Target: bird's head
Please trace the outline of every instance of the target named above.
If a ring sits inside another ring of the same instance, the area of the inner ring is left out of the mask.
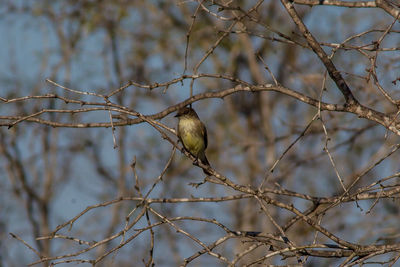
[[[190,117],[188,118],[193,117],[198,118],[198,116],[196,112],[192,108],[188,107],[184,107],[180,109],[179,109],[176,115],[174,116],[177,117]]]

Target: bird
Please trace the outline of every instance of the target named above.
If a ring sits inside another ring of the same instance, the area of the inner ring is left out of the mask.
[[[203,122],[199,118],[197,114],[193,108],[189,107],[180,108],[175,116],[179,119],[177,129],[177,135],[185,150],[195,157],[196,161],[199,160],[204,164],[210,166],[209,162],[206,157],[205,153],[208,143],[207,130]],[[212,174],[203,169],[203,171],[207,176]]]

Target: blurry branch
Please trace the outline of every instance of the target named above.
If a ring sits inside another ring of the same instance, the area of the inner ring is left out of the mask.
[[[346,44],[351,40],[367,35],[371,33],[381,32],[385,32],[385,30],[375,29],[371,29],[373,30],[368,30],[358,34],[353,35],[341,43],[336,43],[320,42],[318,43],[322,46],[335,48],[339,48],[346,51],[350,50],[365,51],[388,52],[400,50],[400,47],[377,47],[375,42],[368,44],[360,45]],[[275,42],[283,43],[288,44],[295,45],[299,46],[303,48],[312,49],[306,44],[304,44],[287,36],[282,33],[278,34],[284,38],[279,38],[265,35],[261,33],[256,32],[249,30],[235,30],[230,33],[237,34],[246,34]],[[400,33],[400,31],[390,30],[389,33]]]
[[[318,5],[327,5],[352,8],[380,8],[382,9],[393,17],[396,18],[400,15],[400,11],[395,9],[395,7],[390,4],[385,0],[365,1],[352,1],[330,0],[294,0],[293,2],[297,4],[313,6]]]
[[[377,73],[376,72],[377,64],[376,64],[378,56],[378,51],[376,51],[374,55],[375,56],[369,57],[369,58],[371,62],[371,67],[368,74],[372,75],[375,84],[380,91],[389,102],[395,106],[399,106],[400,102],[393,99],[390,94],[386,92],[386,91],[381,85],[378,79]],[[388,34],[391,30],[393,26],[396,22],[398,18],[397,16],[396,19],[389,26],[378,40],[378,41],[374,42],[374,47],[379,48],[383,40]]]
[[[200,9],[201,4],[199,4],[196,9],[193,15],[192,16],[192,20],[189,28],[186,34],[186,42],[184,60],[184,67],[183,74],[185,74],[187,69],[188,59],[188,55],[189,45],[191,33],[193,29],[193,27],[195,23],[196,17]]]
[[[12,189],[17,196],[21,196],[24,204],[29,222],[32,228],[33,236],[37,236],[41,235],[43,227],[46,223],[48,212],[48,200],[46,194],[41,194],[37,187],[33,186],[30,182],[31,175],[28,169],[23,162],[23,154],[18,146],[12,145],[15,141],[7,142],[4,133],[0,131],[0,152],[3,157],[6,166],[4,171],[8,171],[10,180],[13,185]],[[49,252],[46,245],[36,241],[36,243],[39,253],[47,255]],[[18,239],[18,237],[13,235],[13,237]]]
[[[312,5],[328,5],[345,7],[354,8],[363,8],[367,7],[371,8],[373,7],[377,7],[376,2],[377,1],[353,1],[355,2],[336,0],[326,0],[322,1],[316,0],[294,0],[293,2],[297,4],[314,6]]]
[[[193,74],[197,74],[200,67],[203,63],[215,50],[218,46],[224,39],[225,37],[229,36],[229,33],[235,26],[238,23],[243,19],[248,16],[253,12],[256,12],[263,2],[263,0],[258,0],[256,4],[253,6],[247,11],[243,11],[243,13],[241,16],[235,17],[234,21],[230,24],[227,30],[222,33],[222,34],[206,52],[203,56],[198,62],[193,69]],[[193,86],[195,79],[192,79],[191,83],[190,84],[190,97],[194,96],[193,95]],[[205,10],[207,10],[202,3],[200,3]]]

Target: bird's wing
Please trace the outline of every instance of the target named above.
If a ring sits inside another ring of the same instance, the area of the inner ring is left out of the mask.
[[[208,142],[207,131],[205,126],[204,123],[201,123],[202,134],[204,137],[205,148],[207,148]]]
[[[181,134],[179,130],[179,126],[178,124],[177,131],[177,136],[179,140],[185,149],[186,149],[182,139],[181,136]]]

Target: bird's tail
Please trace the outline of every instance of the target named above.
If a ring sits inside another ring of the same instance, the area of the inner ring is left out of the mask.
[[[199,158],[203,164],[210,166],[210,165],[206,157],[204,152],[200,154],[199,157]],[[203,172],[207,175],[211,175],[211,173],[204,169],[203,168]]]

